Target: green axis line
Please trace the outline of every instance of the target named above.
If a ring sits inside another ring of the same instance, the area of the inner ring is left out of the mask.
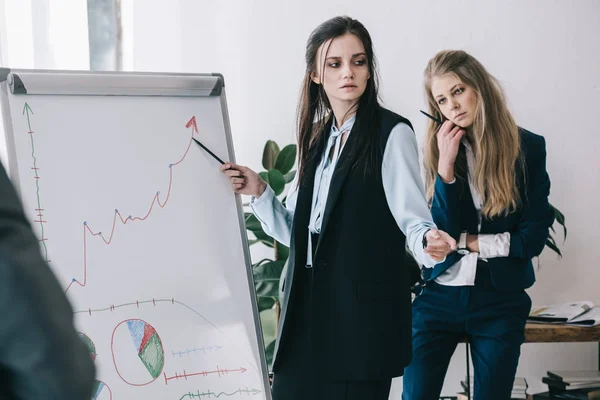
[[[43,224],[41,209],[42,211],[40,196],[40,188],[39,184],[40,176],[38,175],[37,160],[35,153],[35,147],[33,135],[34,133],[31,128],[30,113],[33,114],[31,107],[26,102],[23,109],[23,114],[26,114],[29,129],[28,133],[30,137],[32,151],[31,155],[33,159],[33,167],[35,175],[36,187],[36,192],[38,211],[37,215],[39,219],[39,223],[41,230],[41,242],[44,249],[44,254],[46,262],[48,262],[48,250],[45,241],[44,222]]]
[[[210,391],[205,392],[201,392],[197,391],[195,394],[190,392],[182,396],[179,400],[198,398],[205,396],[209,398],[213,397],[218,398],[224,396],[230,397],[236,395],[243,395],[241,394],[255,395],[261,392],[255,389],[244,389],[239,389],[233,392],[229,393],[223,392],[217,393]]]

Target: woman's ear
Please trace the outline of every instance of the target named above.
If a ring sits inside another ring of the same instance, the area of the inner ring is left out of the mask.
[[[312,81],[316,84],[320,85],[321,83],[321,81],[317,74],[315,72],[311,72],[310,75]]]

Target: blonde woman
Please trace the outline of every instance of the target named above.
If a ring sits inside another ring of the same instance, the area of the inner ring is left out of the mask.
[[[510,399],[531,300],[524,290],[535,282],[532,258],[540,254],[555,216],[548,202],[550,183],[546,168],[545,139],[517,126],[507,107],[503,93],[498,83],[474,57],[463,51],[442,51],[430,60],[425,70],[425,88],[430,113],[442,121],[441,127],[432,121],[428,126],[426,149],[426,190],[435,224],[458,241],[458,249],[443,262],[424,270],[425,287],[413,303],[413,358],[404,375],[403,400],[426,400],[439,398],[449,361],[459,341],[467,335],[471,344],[474,373],[474,400]]]

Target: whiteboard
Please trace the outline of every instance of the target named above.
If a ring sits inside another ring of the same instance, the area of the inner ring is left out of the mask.
[[[9,170],[40,243],[42,254],[56,274],[74,308],[76,328],[88,346],[98,371],[94,399],[179,399],[238,398],[271,399],[240,198],[233,194],[227,178],[219,170],[220,164],[192,141],[193,136],[224,160],[234,160],[223,80],[219,74],[154,74],[8,70],[0,70],[2,112],[7,143]]]

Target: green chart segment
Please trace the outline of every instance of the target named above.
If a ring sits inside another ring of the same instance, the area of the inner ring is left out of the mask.
[[[107,394],[108,395],[101,397],[104,399],[112,399],[112,393],[111,393],[109,388],[104,382],[100,381],[95,381],[94,387],[92,395],[92,400],[99,400],[101,395]]]
[[[138,356],[154,380],[160,375],[164,365],[164,352],[161,340],[153,327],[145,322],[137,319],[127,321],[127,325],[137,351]]]
[[[89,350],[92,361],[95,361],[97,355],[95,346],[91,339],[86,335],[82,333],[78,333],[81,340],[85,343]]]

